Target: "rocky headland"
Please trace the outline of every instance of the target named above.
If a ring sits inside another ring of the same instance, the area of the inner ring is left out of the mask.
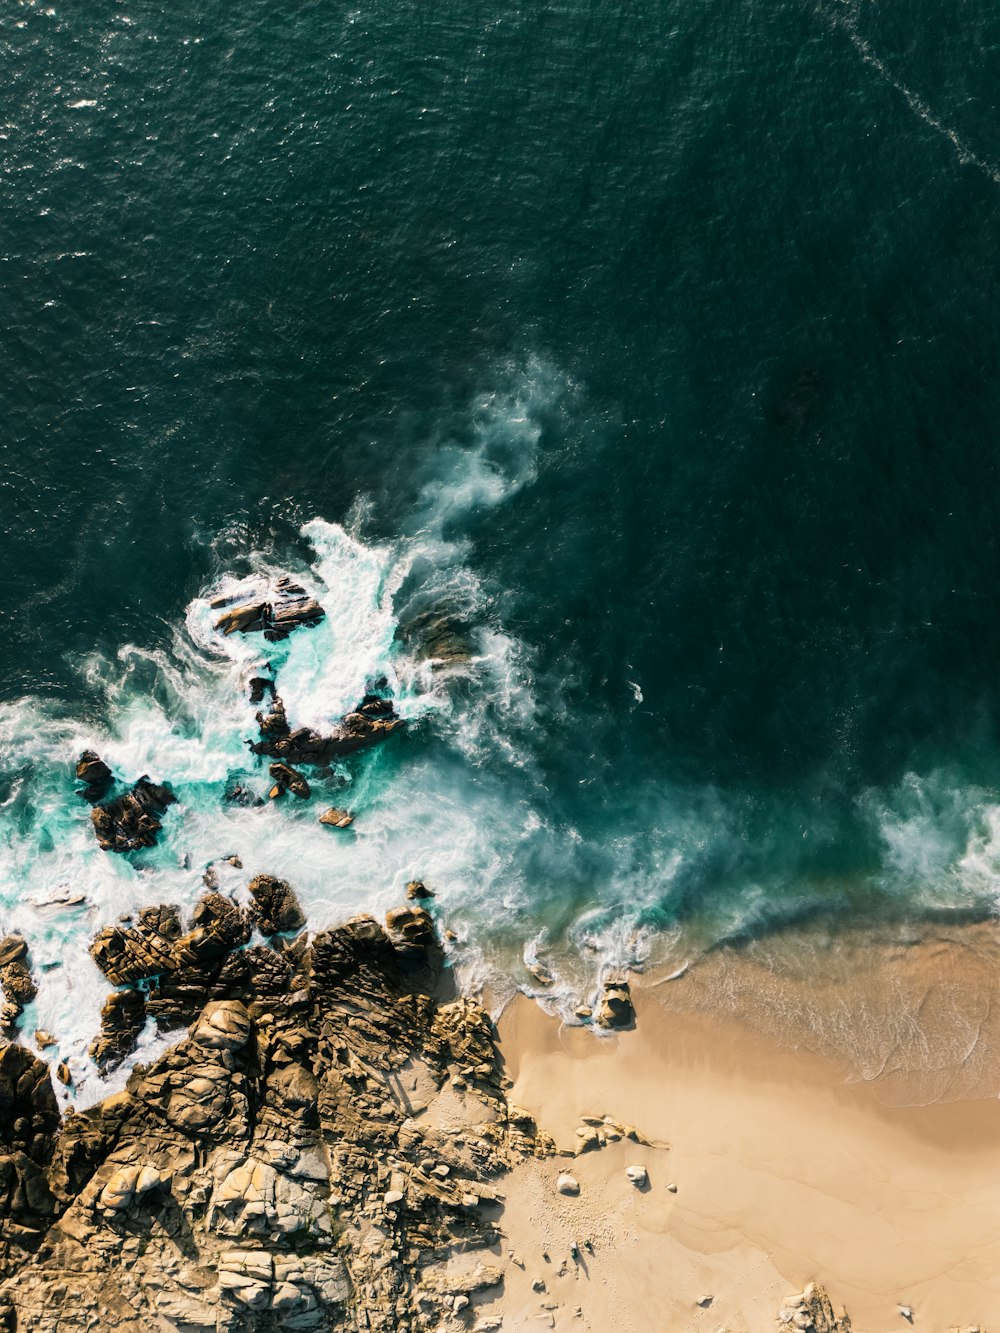
[[[365,1330],[371,1333],[514,1329],[529,1326],[505,1305],[505,1282],[532,1279],[530,1327],[602,1327],[549,1294],[554,1284],[588,1273],[587,1264],[616,1265],[616,1236],[584,1207],[590,1230],[560,1249],[557,1226],[542,1224],[534,1238],[542,1271],[534,1277],[507,1229],[508,1186],[542,1192],[546,1209],[579,1208],[581,1191],[572,1160],[622,1146],[652,1163],[659,1149],[633,1127],[603,1116],[585,1116],[572,1146],[561,1148],[513,1101],[495,1026],[480,1003],[456,992],[441,952],[425,886],[413,880],[409,903],[389,913],[384,924],[364,915],[311,937],[293,889],[282,880],[260,874],[248,883],[245,906],[216,892],[205,893],[187,923],[171,905],[147,910],[133,926],[105,927],[92,942],[92,958],[112,984],[92,1053],[103,1069],[124,1060],[146,1022],[188,1032],[153,1064],[134,1068],[123,1091],[87,1110],[60,1115],[48,1065],[15,1041],[0,1048],[0,1329],[46,1333],[86,1330],[275,1333],[280,1330]],[[817,1333],[850,1333],[821,1288],[810,1287],[781,1305],[777,1325]],[[651,1188],[646,1165],[629,1165],[620,1188],[641,1195]],[[608,1004],[626,1024],[633,1018],[617,987]],[[16,940],[1,952],[9,967],[25,961]]]

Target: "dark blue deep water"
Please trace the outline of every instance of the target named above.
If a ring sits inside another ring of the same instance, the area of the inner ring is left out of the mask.
[[[448,709],[424,716],[392,754],[355,765],[359,839],[374,838],[342,902],[365,907],[369,892],[416,872],[401,821],[434,776],[436,800],[419,814],[421,856],[438,844],[443,901],[485,938],[502,917],[522,936],[612,939],[646,925],[730,936],[821,913],[850,919],[991,908],[1000,882],[1000,495],[997,434],[1000,421],[1000,11],[983,0],[882,7],[856,0],[608,0],[525,6],[481,3],[125,3],[7,4],[0,19],[0,165],[2,634],[4,903],[71,872],[44,868],[87,815],[71,804],[69,766],[81,738],[131,745],[136,767],[191,786],[177,827],[219,797],[141,727],[144,706],[174,715],[179,735],[198,736],[185,608],[227,571],[245,572],[249,552],[300,572],[316,566],[301,526],[319,517],[369,548],[418,551],[395,611],[434,564],[431,537],[469,587],[464,612],[484,656],[506,644],[503,674],[460,683]]]

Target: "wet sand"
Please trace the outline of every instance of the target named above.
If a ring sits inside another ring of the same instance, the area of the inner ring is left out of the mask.
[[[815,1279],[825,1284],[861,1333],[909,1327],[898,1306],[910,1306],[918,1330],[1000,1326],[1000,1063],[994,1023],[1000,1016],[996,928],[990,923],[872,947],[848,940],[825,968],[792,950],[792,966],[774,965],[784,945],[711,955],[678,981],[664,982],[654,975],[633,982],[637,1027],[605,1038],[561,1024],[523,996],[510,1003],[498,1024],[514,1102],[526,1108],[567,1154],[576,1150],[582,1116],[605,1117],[637,1129],[648,1145],[624,1138],[571,1158],[528,1163],[515,1174],[501,1224],[506,1235],[503,1328],[612,1329],[772,1331],[781,1297]],[[581,1193],[569,1198],[555,1189],[560,1170],[573,1173]],[[629,1164],[647,1167],[649,1187],[640,1191],[625,1176]]]

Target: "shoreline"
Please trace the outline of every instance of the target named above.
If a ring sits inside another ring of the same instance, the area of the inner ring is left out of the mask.
[[[840,1050],[811,1021],[832,980],[817,976],[813,997],[800,976],[769,973],[769,988],[760,989],[763,960],[754,950],[707,956],[684,977],[665,985],[655,971],[633,982],[636,1028],[600,1037],[552,1019],[527,997],[517,996],[498,1019],[499,1046],[513,1084],[510,1099],[531,1112],[559,1150],[573,1150],[582,1116],[610,1116],[666,1148],[615,1141],[576,1157],[569,1168],[580,1179],[580,1196],[566,1199],[527,1180],[512,1189],[504,1221],[511,1248],[538,1259],[536,1235],[558,1236],[564,1247],[582,1229],[602,1235],[590,1273],[545,1279],[553,1311],[545,1311],[526,1274],[509,1267],[503,1308],[517,1310],[515,1328],[548,1313],[555,1329],[645,1326],[652,1310],[669,1329],[772,1331],[780,1298],[814,1280],[824,1285],[865,1333],[907,1326],[898,1307],[911,1307],[915,1329],[984,1328],[1000,1323],[1000,1110],[995,1089],[1000,1070],[994,1020],[996,922],[933,933],[907,945],[871,950],[859,989],[859,1019],[866,1024],[893,1000],[895,1025],[880,1035],[891,1046],[913,1004],[930,1019],[875,1079],[861,1078],[846,1049],[848,1031],[837,1027]],[[978,998],[982,1011],[979,1051],[947,1070],[939,1060],[947,1038],[965,1029]],[[767,1032],[763,1016],[798,999],[801,1006],[779,1041]],[[624,1174],[630,1162],[648,1168],[649,1190],[638,1194]],[[918,1044],[937,1061],[931,1072],[906,1068]],[[863,1059],[869,1058],[874,1034],[859,1033]],[[614,1265],[600,1263],[608,1243],[614,1246]],[[750,1012],[752,996],[758,1003],[756,1031]]]

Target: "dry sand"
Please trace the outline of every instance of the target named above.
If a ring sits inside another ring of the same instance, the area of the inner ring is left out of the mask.
[[[845,955],[804,982],[800,964],[786,973],[758,953],[711,957],[675,983],[633,982],[637,1028],[600,1039],[586,1029],[565,1027],[523,996],[510,1003],[498,1024],[514,1102],[532,1112],[561,1149],[574,1152],[582,1116],[606,1116],[638,1130],[649,1146],[625,1138],[575,1157],[525,1165],[511,1179],[501,1225],[506,1238],[504,1296],[477,1315],[503,1314],[503,1331],[547,1328],[619,1333],[635,1330],[771,1332],[782,1296],[818,1279],[850,1313],[857,1333],[978,1327],[1000,1331],[1000,1069],[992,1026],[999,1009],[996,929],[982,926],[872,951],[848,964],[858,984],[847,1007],[855,1017],[855,1059],[849,1059],[851,1024],[840,1012],[825,1030],[816,1015],[838,1009]],[[554,1184],[563,1169],[578,1179],[580,1194],[564,1198]],[[630,1164],[648,1168],[649,1189],[635,1188],[624,1172]],[[900,1304],[913,1307],[912,1326],[899,1312]]]

